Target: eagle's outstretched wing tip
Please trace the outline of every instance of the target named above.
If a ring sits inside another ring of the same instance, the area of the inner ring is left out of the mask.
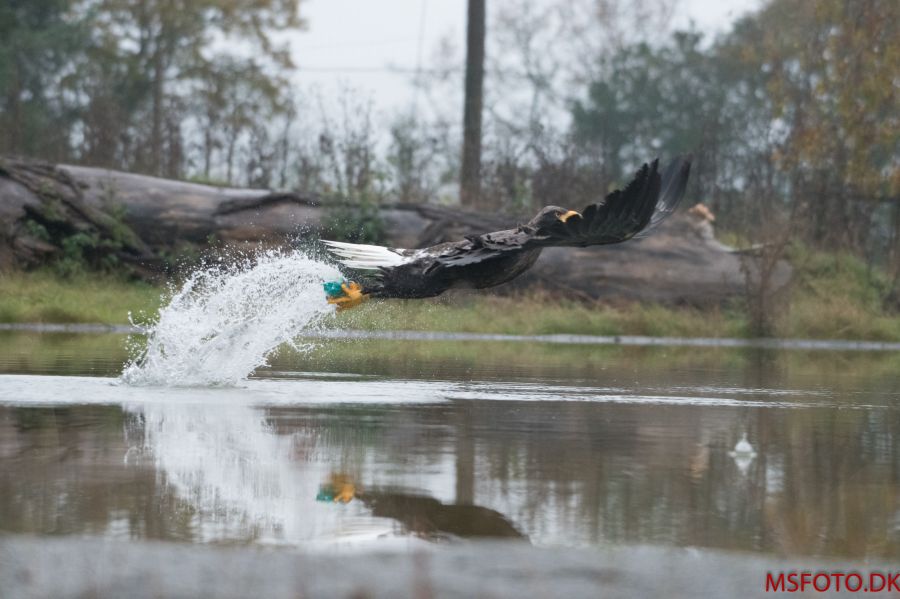
[[[673,213],[677,210],[685,194],[690,173],[693,157],[690,153],[674,158],[666,167],[661,178],[660,192],[652,215],[646,226],[633,237],[642,238],[646,237]]]
[[[589,205],[584,208],[579,219],[571,219],[560,227],[556,235],[543,242],[543,245],[573,245],[584,246],[617,243],[631,239],[645,237],[677,208],[685,192],[692,159],[689,154],[676,158],[660,169],[660,158],[643,163],[631,181],[623,188],[612,192],[601,202]]]

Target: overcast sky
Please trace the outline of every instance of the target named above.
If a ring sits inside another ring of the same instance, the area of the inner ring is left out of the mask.
[[[413,97],[410,72],[392,72],[392,69],[415,69],[419,60],[420,47],[422,65],[427,66],[441,38],[449,35],[460,49],[464,47],[467,0],[391,0],[387,2],[374,2],[370,0],[304,0],[300,7],[308,25],[307,30],[293,35],[291,41],[295,60],[299,67],[297,80],[303,90],[317,90],[327,99],[335,97],[340,86],[348,86],[370,95],[378,111],[393,112],[409,105]],[[759,0],[680,0],[680,9],[675,21],[676,27],[687,27],[691,20],[702,30],[712,34],[725,31],[736,18],[759,5]],[[488,0],[489,17],[491,10],[504,0]]]

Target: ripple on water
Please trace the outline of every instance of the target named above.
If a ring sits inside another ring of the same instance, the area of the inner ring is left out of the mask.
[[[788,396],[774,392],[767,398],[764,393],[754,397],[728,397],[724,392],[719,395],[649,394],[620,388],[495,382],[470,382],[361,378],[352,374],[343,376],[335,372],[326,377],[315,375],[301,376],[294,378],[250,379],[231,386],[169,386],[129,385],[120,379],[93,377],[18,375],[0,375],[0,405],[126,405],[134,403],[222,403],[258,406],[287,406],[345,404],[419,404],[457,401],[572,402],[718,407],[871,409],[889,407],[884,405],[843,404],[830,397]]]

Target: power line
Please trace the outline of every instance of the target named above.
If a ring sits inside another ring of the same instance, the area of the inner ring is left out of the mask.
[[[462,68],[442,69],[426,69],[410,67],[359,67],[345,66],[323,67],[307,67],[300,65],[297,70],[300,75],[306,72],[341,73],[361,73],[359,74],[374,73],[405,74],[436,73],[455,72],[462,72]]]
[[[299,51],[332,48],[365,47],[382,46],[417,42],[417,38],[396,38],[394,39],[359,41],[334,42],[310,45],[302,45],[294,46],[294,49]]]

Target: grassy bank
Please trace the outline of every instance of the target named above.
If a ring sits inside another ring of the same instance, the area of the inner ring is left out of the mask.
[[[615,345],[575,345],[539,343],[385,340],[319,340],[310,351],[299,352],[284,345],[271,360],[271,371],[297,371],[299,364],[311,371],[388,375],[401,378],[489,379],[513,374],[551,380],[606,379],[613,383],[616,379],[653,381],[661,387],[676,384],[689,372],[733,372],[727,378],[746,381],[749,386],[802,389],[814,384],[837,390],[890,389],[900,371],[900,352],[793,351],[787,352],[718,348],[639,347]],[[96,375],[117,376],[131,354],[128,350],[131,341],[124,335],[11,332],[0,331],[0,365],[13,372],[81,375],[88,371]]]
[[[412,300],[368,303],[358,309],[338,315],[335,319],[342,327],[371,330],[424,330],[513,334],[557,334],[681,336],[745,336],[746,322],[739,312],[727,310],[702,311],[688,308],[669,308],[657,305],[634,305],[615,307],[601,304],[591,305],[535,294],[513,297],[499,296],[486,293],[456,295],[445,299],[420,301]]]
[[[483,293],[465,293],[426,301],[402,300],[369,302],[361,307],[335,317],[335,326],[372,330],[394,330],[398,329],[521,334],[571,333],[605,335],[626,334],[672,336],[743,336],[746,328],[745,320],[739,312],[719,310],[703,312],[691,309],[673,309],[655,305],[636,305],[616,308],[599,304],[592,306],[537,294],[509,297]],[[163,288],[135,282],[126,282],[110,277],[85,275],[69,279],[61,279],[49,273],[18,273],[0,278],[0,322],[73,323],[126,324],[131,312],[140,323],[143,314],[154,314],[162,302]]]
[[[869,266],[853,255],[810,251],[800,246],[795,246],[790,253],[790,260],[794,268],[794,279],[789,299],[782,308],[780,318],[775,320],[780,336],[788,337],[865,339],[899,341],[900,337],[900,306],[887,307],[884,299],[890,288],[890,282],[883,272]]]
[[[29,322],[40,323],[86,323],[127,324],[129,311],[137,315],[141,313],[153,314],[158,310],[163,289],[142,282],[129,282],[115,277],[96,274],[86,274],[68,278],[61,278],[51,272],[34,272],[30,273],[6,273],[0,276],[0,322],[11,323]]]
[[[334,326],[372,330],[398,329],[519,334],[571,333],[576,334],[728,337],[748,337],[750,332],[746,313],[737,302],[731,307],[704,310],[635,304],[622,306],[594,305],[533,293],[510,298],[486,292],[461,294],[424,301],[374,301],[335,317]],[[900,315],[885,310],[882,303],[886,282],[853,257],[794,251],[795,281],[789,295],[775,303],[775,331],[783,337],[900,341]],[[140,322],[157,311],[164,288],[98,275],[61,279],[49,273],[19,273],[0,277],[0,322],[85,323],[126,324],[130,311]]]

